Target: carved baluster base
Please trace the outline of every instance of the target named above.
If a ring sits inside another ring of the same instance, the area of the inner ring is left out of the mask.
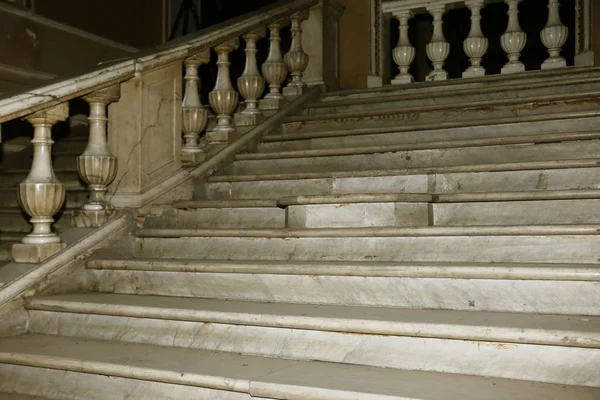
[[[245,114],[242,112],[234,114],[234,126],[254,126],[258,125],[265,120],[265,116],[262,113],[258,114]]]
[[[191,108],[182,107],[182,119],[184,130],[184,141],[187,145],[181,149],[181,162],[189,164],[196,164],[203,161],[206,157],[206,154],[200,146],[199,132],[206,127],[208,119],[208,111],[203,107],[189,107]]]
[[[68,244],[62,243],[35,244],[17,243],[12,245],[12,257],[15,262],[20,263],[29,263],[34,264],[39,263],[51,257],[65,248]]]
[[[280,97],[266,98],[259,100],[259,109],[262,111],[274,110],[278,110],[284,107],[288,102],[284,96],[283,95]]]

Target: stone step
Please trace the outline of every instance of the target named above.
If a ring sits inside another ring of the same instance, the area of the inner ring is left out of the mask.
[[[0,171],[0,188],[13,188],[24,180],[29,173],[29,169],[15,169],[11,170],[6,170]],[[75,165],[74,167],[67,168],[55,169],[55,174],[58,179],[68,187],[83,187],[83,184],[80,179]]]
[[[463,90],[457,93],[448,92],[433,96],[426,96],[420,95],[408,96],[404,93],[397,93],[365,98],[343,99],[336,100],[330,98],[324,101],[310,103],[304,110],[305,115],[343,114],[344,113],[383,110],[402,110],[420,107],[425,110],[444,108],[476,108],[480,111],[493,111],[492,107],[509,104],[539,104],[543,106],[546,101],[560,100],[580,97],[582,93],[587,93],[591,96],[597,95],[600,85],[600,81],[597,76],[594,82],[585,82],[569,80],[552,85],[544,85],[539,83],[527,88],[515,86],[484,90],[478,89]]]
[[[543,225],[539,226],[507,226],[368,228],[278,229],[141,229],[136,232],[137,240],[133,250],[136,257],[148,258],[163,257],[190,259],[196,258],[241,260],[245,259],[264,260],[333,260],[356,261],[364,260],[383,261],[423,261],[474,262],[524,262],[595,263],[598,259],[597,240],[599,225]],[[432,247],[440,250],[431,252]]]
[[[599,160],[594,158],[585,160],[547,161],[471,165],[434,168],[413,168],[401,170],[386,170],[297,173],[276,173],[252,175],[215,175],[208,178],[206,182],[198,182],[196,193],[200,198],[210,200],[245,199],[275,199],[288,196],[311,195],[330,195],[364,193],[439,193],[533,191],[586,189],[600,189]]]
[[[270,135],[263,138],[257,149],[259,153],[269,153],[310,151],[326,151],[334,149],[344,152],[348,149],[360,147],[372,148],[376,147],[395,148],[399,151],[432,148],[469,147],[492,144],[513,144],[529,142],[536,143],[569,140],[577,135],[588,135],[599,132],[595,129],[600,122],[600,117],[588,117],[564,121],[548,120],[537,122],[503,124],[487,127],[471,127],[414,131],[404,131],[402,126],[378,132],[347,130],[339,131],[330,131],[332,137],[322,136],[328,132],[319,132],[316,136],[307,135],[294,139],[285,134]]]
[[[286,208],[286,227],[295,228],[323,228],[385,226],[451,226],[576,224],[600,223],[600,190],[574,190],[570,191],[515,192],[444,194],[360,194],[325,196],[298,196],[279,199],[277,203]]]
[[[204,228],[285,228],[286,211],[274,205],[271,207],[245,207],[242,205],[239,207],[223,208],[218,206],[214,207],[197,207],[181,209],[167,209],[155,214],[146,214],[143,226],[146,228],[163,228],[174,227],[191,229]]]
[[[20,207],[18,208],[0,208],[0,232],[22,232],[29,233],[33,227],[29,222],[29,218]],[[70,227],[70,218],[72,215],[74,210],[70,209],[63,209],[55,218],[56,222],[53,225],[54,229],[60,231]]]
[[[12,393],[0,392],[0,399],[5,400],[57,400],[56,398],[52,399],[47,397],[33,396],[25,395],[16,393]]]
[[[239,155],[233,163],[223,170],[222,174],[235,175],[247,175],[276,173],[329,172],[381,170],[392,166],[397,169],[420,168],[431,168],[452,166],[485,165],[497,163],[506,163],[592,159],[600,153],[600,140],[580,140],[556,143],[533,144],[497,145],[478,147],[469,147],[397,151],[380,147],[347,149],[346,154],[338,149],[322,151],[305,151],[289,153],[260,153]]]
[[[600,267],[596,264],[558,264],[553,259],[552,264],[529,263],[469,262],[387,262],[363,261],[295,261],[175,259],[169,255],[162,259],[102,259],[89,261],[86,266],[86,282],[93,290],[106,293],[170,296],[244,301],[376,307],[392,307],[445,310],[577,315],[600,315],[597,292],[600,279]]]
[[[88,201],[88,190],[81,188],[71,188],[67,186],[66,191],[66,197],[64,207],[71,209],[79,208]],[[16,188],[0,188],[0,208],[11,208],[20,209],[21,207],[19,202]]]
[[[261,356],[463,374],[568,384],[583,384],[581,377],[595,375],[590,369],[600,358],[600,318],[505,313],[467,312],[384,308],[245,302],[173,297],[102,294],[82,294],[36,298],[29,303],[30,333],[51,335],[58,334],[56,327],[61,325],[60,335],[90,339],[112,340],[257,355]],[[139,332],[153,332],[141,338]],[[597,385],[593,378],[585,385]],[[466,362],[455,362],[459,357]],[[494,359],[493,367],[488,361]]]
[[[510,99],[488,102],[474,102],[470,104],[451,103],[446,105],[404,107],[400,106],[393,108],[370,110],[368,106],[362,106],[361,110],[342,113],[338,112],[315,115],[311,114],[287,117],[283,121],[283,133],[291,133],[301,131],[311,131],[323,129],[340,128],[352,129],[356,128],[381,127],[385,126],[390,127],[400,124],[434,124],[439,122],[459,124],[458,127],[467,124],[496,124],[498,119],[505,119],[509,122],[517,122],[522,118],[532,118],[555,114],[570,115],[576,118],[580,112],[597,112],[599,91],[577,93],[573,95],[558,95],[514,100]]]
[[[129,395],[129,399],[151,398],[238,399],[260,398],[319,399],[343,399],[358,398],[368,400],[399,399],[480,399],[483,392],[491,400],[508,398],[523,399],[593,399],[600,393],[598,388],[537,383],[497,378],[493,379],[460,375],[311,361],[288,360],[221,352],[86,339],[79,339],[38,335],[27,335],[9,338],[0,342],[0,375],[12,379],[0,379],[0,389],[7,391],[6,387],[31,388],[48,385],[60,373],[60,381],[66,383],[55,389],[57,396],[82,390],[103,392],[103,399],[125,399],[121,389],[129,388],[136,397]],[[128,380],[135,380],[136,386],[127,385]],[[112,390],[106,391],[107,384]]]

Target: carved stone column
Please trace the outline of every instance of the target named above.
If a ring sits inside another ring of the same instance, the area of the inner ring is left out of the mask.
[[[206,128],[208,119],[208,112],[201,103],[199,92],[199,81],[198,70],[199,66],[210,62],[210,50],[206,50],[186,59],[184,63],[186,71],[184,79],[185,83],[185,92],[182,104],[182,124],[184,144],[181,150],[181,158],[183,162],[195,164],[204,160],[205,154],[200,146],[200,133]]]
[[[463,43],[463,48],[466,54],[470,59],[471,66],[467,70],[463,72],[462,77],[476,77],[485,76],[486,69],[481,66],[482,59],[488,49],[488,40],[483,34],[481,28],[481,10],[484,5],[484,0],[469,0],[465,3],[471,12],[471,26],[469,34]]]
[[[559,14],[559,0],[549,0],[548,8],[549,10],[549,15],[547,24],[540,34],[542,42],[548,49],[549,57],[542,63],[541,68],[544,69],[550,69],[566,67],[566,60],[562,57],[560,55],[561,50],[567,39],[568,33],[568,28],[562,24]]]
[[[517,73],[525,71],[525,67],[523,63],[519,61],[520,55],[526,44],[527,36],[525,32],[523,32],[520,26],[518,16],[518,5],[521,0],[504,0],[509,7],[508,14],[509,20],[506,32],[501,37],[501,45],[503,49],[507,54],[509,60],[501,70],[501,74],[506,74]]]
[[[89,193],[89,202],[82,206],[82,210],[75,215],[75,221],[78,226],[97,227],[104,224],[114,209],[105,199],[107,187],[115,178],[117,170],[117,158],[109,151],[107,140],[107,117],[106,108],[110,103],[118,101],[120,97],[120,85],[118,84],[83,97],[90,106],[89,124],[90,128],[88,143],[82,155],[77,158],[77,166],[80,177],[87,185]]]
[[[301,25],[304,20],[308,19],[309,13],[307,10],[291,15],[291,22],[292,40],[289,52],[284,56],[284,60],[291,74],[292,79],[284,89],[284,95],[295,96],[303,94],[307,86],[302,80],[303,73],[308,65],[309,59],[308,55],[304,52],[301,39],[302,33]]]
[[[48,109],[34,113],[26,118],[34,127],[34,135],[32,141],[34,151],[32,165],[29,175],[18,187],[18,195],[19,201],[25,212],[31,217],[30,221],[33,226],[32,232],[23,238],[22,243],[14,244],[12,250],[13,259],[17,262],[32,263],[38,263],[48,258],[66,246],[52,230],[53,217],[61,208],[65,199],[65,185],[58,180],[53,170],[51,152],[53,142],[51,138],[51,128],[56,122],[65,120],[68,116],[68,104],[64,103]]]
[[[426,8],[433,17],[433,34],[430,42],[426,47],[426,52],[433,65],[434,69],[428,75],[426,79],[428,81],[433,81],[446,80],[448,76],[447,72],[443,69],[444,63],[449,54],[450,49],[450,45],[446,40],[443,33],[443,21],[442,19],[445,9],[443,5],[438,5]]]
[[[280,29],[283,24],[279,21],[268,25],[270,33],[270,47],[268,56],[262,67],[262,71],[264,78],[269,85],[269,92],[259,103],[259,108],[263,110],[277,110],[283,107],[285,103],[285,97],[280,93],[281,85],[285,80],[288,74],[288,70],[282,56],[280,42],[281,42],[280,33]]]
[[[259,30],[243,35],[246,45],[245,53],[246,55],[246,62],[244,72],[238,79],[238,89],[245,102],[245,108],[242,112],[235,115],[235,126],[252,126],[256,125],[262,120],[263,116],[262,112],[258,108],[258,101],[264,91],[265,86],[265,82],[259,71],[256,58],[257,50],[256,44],[259,39],[265,36],[266,32],[264,28]]]
[[[236,131],[232,123],[232,115],[235,111],[238,105],[239,95],[234,89],[231,82],[229,69],[230,65],[228,54],[239,47],[239,38],[234,38],[213,48],[218,55],[218,71],[217,80],[214,89],[209,94],[209,101],[212,108],[217,115],[217,125],[213,131],[208,132],[206,136],[209,143],[227,143],[229,139],[229,134]]]
[[[399,74],[392,80],[391,84],[404,84],[413,82],[414,78],[408,71],[415,57],[415,49],[410,43],[408,35],[408,22],[412,17],[412,13],[409,11],[404,11],[394,16],[399,20],[399,40],[397,46],[393,50],[393,58],[399,69]]]

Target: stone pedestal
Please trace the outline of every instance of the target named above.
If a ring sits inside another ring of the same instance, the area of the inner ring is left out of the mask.
[[[47,259],[67,247],[65,243],[59,242],[61,243],[34,244],[26,243],[21,243],[13,244],[12,249],[12,257],[15,262],[22,263],[39,263]]]

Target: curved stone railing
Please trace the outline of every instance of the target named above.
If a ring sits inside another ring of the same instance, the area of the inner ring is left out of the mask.
[[[409,20],[417,14],[428,13],[432,16],[433,33],[431,39],[425,48],[426,54],[433,67],[424,80],[435,81],[449,79],[444,66],[450,52],[450,43],[446,40],[443,30],[443,16],[448,9],[466,7],[471,11],[471,25],[469,34],[462,43],[462,49],[469,58],[470,65],[462,74],[462,78],[480,77],[486,75],[486,70],[482,62],[490,43],[483,33],[482,26],[486,21],[482,20],[481,11],[488,3],[505,2],[508,21],[505,32],[500,38],[500,44],[507,57],[507,61],[501,70],[501,74],[509,74],[525,72],[525,65],[519,60],[527,42],[527,35],[521,27],[519,19],[519,3],[525,0],[381,0],[381,11],[383,15],[397,19],[399,23],[399,41],[392,51],[392,58],[397,66],[397,74],[392,73],[391,84],[409,84],[415,80],[409,70],[415,59],[415,49],[409,39]],[[561,51],[567,40],[569,30],[561,21],[559,14],[560,0],[547,0],[548,16],[546,26],[540,31],[540,38],[543,44],[547,48],[548,56],[541,66],[542,69],[565,68],[568,62],[561,55]],[[582,6],[586,1],[577,2],[576,25],[578,46],[577,53],[584,53],[586,29],[586,14],[591,10]],[[547,11],[540,8],[540,13]]]
[[[28,176],[18,187],[19,200],[24,210],[31,218],[33,231],[13,247],[13,258],[18,262],[40,262],[65,247],[51,227],[53,217],[62,207],[65,197],[65,185],[56,178],[53,170],[51,129],[54,124],[68,118],[68,100],[82,97],[90,106],[90,135],[86,149],[77,159],[77,168],[90,193],[89,201],[81,210],[90,226],[98,226],[104,223],[114,207],[142,207],[158,188],[171,188],[181,181],[182,162],[193,165],[205,159],[200,137],[207,128],[209,110],[200,103],[198,67],[209,62],[211,48],[218,54],[218,76],[215,86],[209,94],[210,106],[217,119],[216,125],[207,131],[203,143],[228,143],[239,126],[254,126],[262,120],[264,111],[281,109],[291,98],[302,94],[309,83],[336,86],[337,69],[336,49],[328,49],[328,54],[324,55],[322,36],[331,34],[343,9],[331,0],[286,0],[127,59],[114,62],[83,75],[58,81],[10,97],[0,98],[0,123],[22,117],[34,126],[32,167]],[[240,35],[245,43],[246,64],[244,72],[237,82],[239,93],[233,87],[229,72],[229,54],[240,46]],[[267,27],[270,35],[270,53],[260,70],[256,58],[256,41],[267,34]],[[280,46],[279,30],[291,21],[292,41],[290,51],[283,56]],[[311,43],[302,43],[302,28],[316,30],[310,33]],[[110,202],[105,197],[111,183]],[[269,87],[268,94],[261,98],[267,83]],[[288,74],[292,78],[284,85]],[[185,96],[181,97],[185,81]]]

